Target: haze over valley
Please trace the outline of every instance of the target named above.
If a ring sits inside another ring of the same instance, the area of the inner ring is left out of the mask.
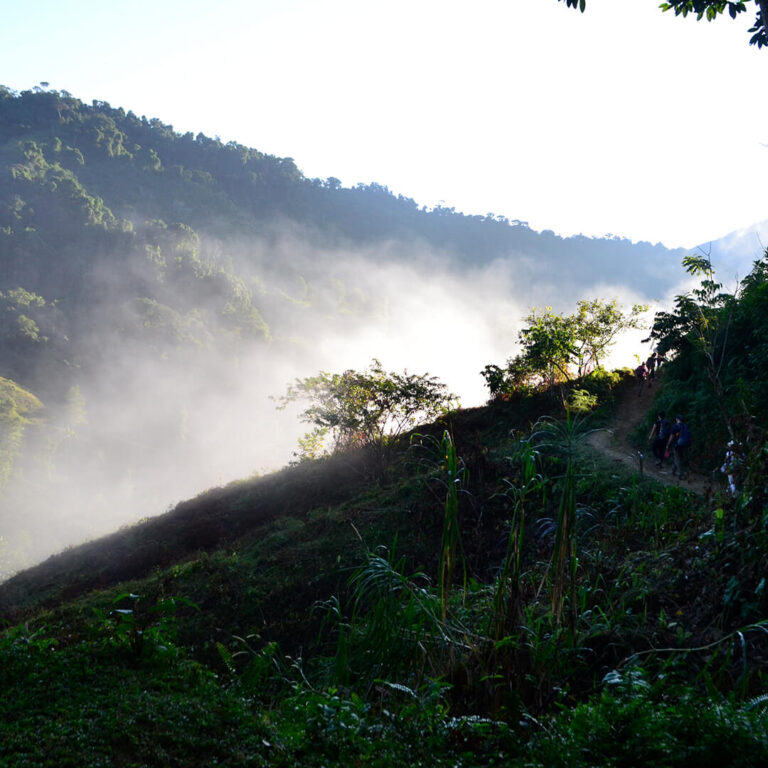
[[[0,462],[0,577],[70,545],[161,511],[208,488],[279,468],[289,461],[306,426],[298,422],[296,410],[277,411],[275,401],[295,378],[362,367],[377,357],[385,369],[437,375],[469,407],[482,404],[489,396],[480,372],[487,363],[501,363],[515,353],[522,319],[533,307],[551,306],[558,312],[571,312],[581,298],[617,299],[624,307],[639,303],[661,308],[686,287],[679,261],[688,251],[619,238],[560,237],[496,215],[468,216],[441,206],[429,208],[375,183],[346,188],[336,179],[308,179],[292,161],[202,135],[179,134],[163,123],[99,101],[89,107],[65,92],[41,88],[20,94],[0,88],[0,332],[2,451]],[[758,228],[703,246],[727,272],[744,276],[761,249]],[[627,367],[649,349],[641,330],[620,341],[609,363]]]

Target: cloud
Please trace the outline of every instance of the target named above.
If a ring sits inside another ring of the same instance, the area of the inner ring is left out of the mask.
[[[226,253],[253,288],[255,304],[270,325],[270,338],[210,347],[147,344],[139,335],[113,335],[113,330],[93,329],[100,358],[98,371],[80,382],[88,422],[73,426],[63,405],[49,407],[49,425],[64,437],[47,462],[22,466],[22,480],[5,497],[6,538],[18,565],[33,562],[65,546],[161,512],[207,488],[281,467],[290,459],[298,438],[308,427],[297,420],[297,409],[279,412],[272,397],[283,395],[288,383],[324,370],[360,369],[377,357],[386,369],[435,375],[460,397],[464,407],[482,405],[488,396],[480,372],[487,363],[502,363],[515,352],[523,317],[535,306],[551,305],[558,311],[573,312],[578,298],[617,298],[623,306],[649,301],[649,290],[659,289],[658,299],[664,303],[675,290],[668,255],[636,264],[617,264],[611,280],[603,262],[595,267],[583,259],[573,263],[520,252],[486,264],[467,263],[417,241],[392,240],[374,247],[330,246],[295,226],[257,240],[222,244],[210,250]],[[634,354],[642,352],[639,332],[619,341],[610,360],[613,365],[634,365]],[[211,334],[221,336],[214,307],[197,307]],[[641,287],[628,287],[633,274]]]

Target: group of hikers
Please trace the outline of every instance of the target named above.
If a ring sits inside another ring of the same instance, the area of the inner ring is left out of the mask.
[[[656,370],[667,360],[655,350],[648,359],[640,364],[635,370],[635,376],[638,383],[638,397],[642,395],[646,380],[648,383],[648,387],[651,388],[656,376]]]
[[[656,462],[656,467],[662,469],[667,458],[672,460],[672,473],[681,480],[685,479],[687,472],[687,460],[691,442],[691,431],[683,415],[677,414],[673,425],[667,418],[664,411],[659,411],[652,427],[649,437]],[[666,360],[662,355],[655,350],[646,361],[641,363],[635,370],[635,376],[638,383],[638,397],[642,395],[645,386],[651,387],[656,377],[656,372]]]
[[[681,480],[685,479],[686,474],[688,453],[691,443],[691,432],[682,415],[676,415],[674,425],[666,418],[664,411],[659,411],[649,436],[657,467],[662,468],[666,459],[672,458],[673,466],[673,474]]]
[[[656,467],[662,469],[668,459],[672,461],[672,474],[682,480],[688,476],[688,455],[692,440],[691,430],[682,414],[676,415],[673,424],[666,416],[664,411],[658,411],[648,438],[651,444]],[[743,453],[741,445],[732,439],[727,446],[723,463],[719,470],[727,477],[728,489],[733,496],[737,494],[743,467]],[[655,352],[635,369],[635,375],[638,382],[638,396],[641,396],[646,384],[651,387],[656,377],[656,372],[666,360],[661,354]]]

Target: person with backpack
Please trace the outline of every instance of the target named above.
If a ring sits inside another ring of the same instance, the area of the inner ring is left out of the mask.
[[[648,387],[651,388],[652,384],[656,377],[656,369],[661,366],[662,356],[658,354],[655,350],[645,363],[648,370],[648,376],[649,380]]]
[[[642,362],[635,370],[635,375],[638,382],[638,397],[642,395],[644,384],[648,375],[648,368],[645,362]]]
[[[664,411],[659,411],[649,436],[649,440],[652,444],[652,449],[656,462],[656,467],[662,468],[665,457],[666,446],[669,436],[671,423],[665,417]]]
[[[682,415],[676,415],[676,424],[672,426],[667,443],[667,450],[672,450],[673,460],[673,475],[677,475],[680,480],[684,479],[686,475],[688,453],[691,443],[691,432]]]

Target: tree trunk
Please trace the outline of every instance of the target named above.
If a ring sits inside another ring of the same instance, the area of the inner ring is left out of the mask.
[[[763,29],[768,36],[768,0],[758,0],[758,4],[760,8],[763,24]]]

